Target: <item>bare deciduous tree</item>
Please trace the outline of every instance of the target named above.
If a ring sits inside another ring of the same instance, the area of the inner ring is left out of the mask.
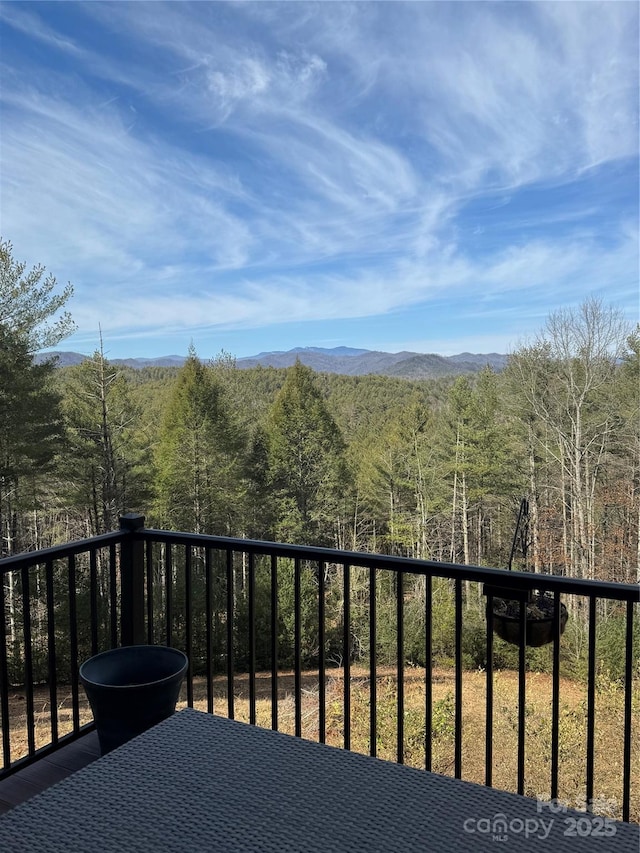
[[[532,345],[521,348],[512,358],[511,364],[524,404],[519,416],[532,423],[538,452],[559,470],[565,528],[566,562],[578,576],[593,578],[596,569],[595,496],[617,423],[615,407],[611,405],[616,368],[624,352],[629,330],[621,312],[613,306],[605,307],[599,299],[587,299],[578,309],[564,309],[551,314],[544,328]],[[539,480],[533,487],[535,500],[539,491]],[[534,510],[537,518],[539,510],[536,500]]]

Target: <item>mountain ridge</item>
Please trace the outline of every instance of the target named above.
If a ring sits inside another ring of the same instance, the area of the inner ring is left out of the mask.
[[[496,353],[481,354],[465,352],[451,356],[405,351],[392,353],[347,347],[324,348],[318,347],[297,347],[291,350],[263,352],[253,356],[236,358],[237,368],[246,369],[258,366],[280,368],[290,367],[298,360],[315,371],[355,376],[371,374],[411,379],[426,379],[480,372],[487,365],[497,372],[504,368],[508,359],[507,355]],[[186,360],[186,356],[168,355],[155,358],[140,358],[108,359],[112,363],[138,369],[149,367],[181,367]],[[55,355],[59,368],[81,364],[89,356],[67,351],[39,353],[35,359],[40,362]]]

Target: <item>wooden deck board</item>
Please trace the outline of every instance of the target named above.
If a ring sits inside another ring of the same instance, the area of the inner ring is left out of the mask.
[[[100,751],[96,732],[93,731],[32,764],[4,780],[0,781],[0,814],[5,813],[15,806],[29,799],[100,757]]]

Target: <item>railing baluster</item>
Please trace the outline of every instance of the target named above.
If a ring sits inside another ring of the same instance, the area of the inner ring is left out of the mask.
[[[486,600],[486,621],[487,625],[486,646],[486,697],[485,720],[485,785],[491,787],[493,783],[493,660],[493,595],[488,592]]]
[[[527,626],[527,604],[525,600],[520,600],[519,611],[519,657],[518,680],[518,720],[517,775],[517,793],[523,796],[525,783],[525,737],[526,715],[526,648]]]
[[[433,597],[432,593],[433,579],[431,575],[426,575],[425,580],[425,769],[431,771],[432,764],[433,690],[432,634],[433,624]]]
[[[350,667],[351,659],[350,595],[350,565],[345,563],[343,567],[343,689],[343,733],[344,749],[349,750],[351,741],[351,671]]]
[[[251,724],[255,726],[256,720],[256,612],[255,589],[255,555],[250,552],[248,566],[248,632],[249,654],[249,715]]]
[[[90,600],[90,624],[91,646],[91,654],[94,655],[98,653],[98,610],[97,579],[97,554],[96,549],[91,549],[89,556],[89,572],[90,588],[89,592]]]
[[[318,588],[318,623],[319,645],[319,665],[318,688],[319,721],[318,725],[319,731],[319,743],[325,743],[326,739],[326,661],[325,657],[326,653],[325,616],[325,579],[326,563],[320,560],[319,565]]]
[[[633,601],[628,601],[626,609],[626,633],[624,699],[624,734],[623,757],[623,794],[622,813],[624,822],[630,820],[631,763],[631,734],[632,712],[633,664],[633,628],[634,606]]]
[[[551,749],[551,781],[550,794],[552,801],[556,801],[558,797],[559,751],[559,726],[560,704],[560,622],[561,610],[560,593],[556,591],[554,597],[553,642],[552,693]]]
[[[145,554],[144,541],[135,533],[144,528],[144,515],[133,513],[120,516],[120,529],[127,532],[121,543],[120,554],[120,641],[122,646],[140,645],[144,643],[147,636],[144,623],[145,619]],[[186,579],[185,586],[190,582]]]
[[[165,583],[166,623],[165,627],[166,637],[166,645],[170,647],[173,645],[173,554],[171,545],[168,542],[165,546]]]
[[[370,711],[370,731],[369,735],[370,747],[370,755],[375,757],[377,753],[377,661],[376,591],[376,571],[375,567],[369,567],[369,647],[370,691],[369,699]]]
[[[294,701],[295,737],[301,737],[301,565],[300,560],[297,556],[294,561]]]
[[[596,670],[596,596],[589,596],[589,603],[588,661],[587,723],[586,750],[586,808],[588,813],[593,812],[594,774],[595,723],[595,692]]]
[[[188,707],[193,707],[193,668],[192,664],[193,644],[193,608],[192,604],[193,592],[193,554],[191,546],[186,546],[185,551],[185,650],[188,660],[188,667],[186,677],[187,701]]]
[[[153,560],[153,542],[149,540],[145,543],[146,547],[145,550],[146,556],[145,560],[146,574],[147,616],[147,644],[154,644],[154,638],[155,634],[154,627],[154,583]]]
[[[29,755],[33,755],[35,751],[35,729],[33,683],[33,657],[31,623],[30,576],[28,567],[24,567],[21,572],[23,631],[24,684],[28,750]]]
[[[271,726],[273,730],[278,730],[278,656],[279,652],[278,645],[279,618],[278,595],[278,558],[272,554],[271,559],[270,573],[271,615],[270,627],[271,635],[270,639],[271,643],[270,653],[271,659]]]
[[[72,693],[72,716],[74,733],[79,729],[79,690],[78,667],[78,633],[76,587],[76,559],[74,554],[68,558],[68,582],[70,641],[70,674]]]
[[[5,572],[0,574],[0,709],[2,720],[3,766],[5,770],[11,765],[11,749],[8,689],[9,685],[7,648],[6,641],[6,617]]]
[[[116,545],[112,544],[109,549],[109,563],[110,585],[110,619],[111,645],[114,649],[118,644],[118,615],[117,592],[117,558]]]
[[[206,671],[207,693],[207,710],[209,714],[214,714],[213,675],[213,629],[212,586],[212,556],[211,549],[205,548],[205,613]]]
[[[227,588],[226,615],[226,621],[227,635],[226,639],[227,667],[227,697],[228,717],[233,720],[235,713],[234,690],[234,581],[233,551],[229,548],[226,552],[226,584]]]
[[[400,570],[397,574],[397,623],[396,627],[397,633],[397,763],[404,764],[404,708],[405,704],[404,687],[404,573]]]
[[[454,778],[461,778],[462,770],[462,606],[462,587],[460,579],[456,579],[455,584],[455,723],[454,746]]]
[[[49,558],[45,565],[46,596],[47,612],[47,635],[48,669],[51,743],[55,745],[58,741],[57,679],[57,668],[55,634],[55,620],[54,581],[53,575],[54,571],[53,561]],[[0,625],[1,632],[4,626]]]

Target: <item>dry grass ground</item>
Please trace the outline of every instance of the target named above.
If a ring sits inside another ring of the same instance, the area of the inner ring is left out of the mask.
[[[624,708],[622,690],[614,684],[599,681],[596,697],[595,757],[595,812],[621,818]],[[586,685],[562,678],[560,689],[560,762],[559,785],[561,800],[579,808],[584,804],[586,764]],[[551,677],[529,672],[526,690],[526,747],[525,794],[548,798],[550,789],[551,717]],[[509,791],[516,791],[517,761],[518,677],[516,672],[504,671],[494,674],[493,755],[493,786]],[[472,782],[485,782],[485,714],[486,674],[479,672],[463,672],[462,776]],[[432,770],[453,776],[454,760],[454,670],[438,669],[433,672]],[[425,672],[417,667],[405,671],[404,760],[409,766],[424,767],[425,693]],[[397,685],[394,670],[379,669],[377,680],[377,757],[396,760]],[[351,668],[351,750],[369,753],[369,678],[366,669]],[[326,743],[342,748],[344,741],[344,689],[342,669],[333,669],[326,672]],[[301,713],[303,738],[318,740],[318,672],[305,672],[302,678]],[[631,819],[640,822],[640,698],[636,689],[633,700]],[[27,752],[25,696],[16,689],[10,696],[12,758],[16,759]],[[278,680],[278,706],[279,730],[293,734],[295,723],[294,677],[292,672],[282,673]],[[48,689],[39,687],[35,693],[36,725],[36,747],[46,744],[50,737],[50,710]],[[268,672],[256,675],[256,715],[259,726],[271,727],[271,680]],[[234,677],[234,714],[236,719],[249,721],[248,676],[244,674]],[[61,688],[58,699],[59,734],[72,730],[71,693]],[[218,676],[214,682],[214,713],[227,716],[227,680]],[[194,679],[194,706],[206,711],[206,685],[203,679]],[[81,688],[81,723],[92,718]],[[185,688],[179,705],[186,704]]]

